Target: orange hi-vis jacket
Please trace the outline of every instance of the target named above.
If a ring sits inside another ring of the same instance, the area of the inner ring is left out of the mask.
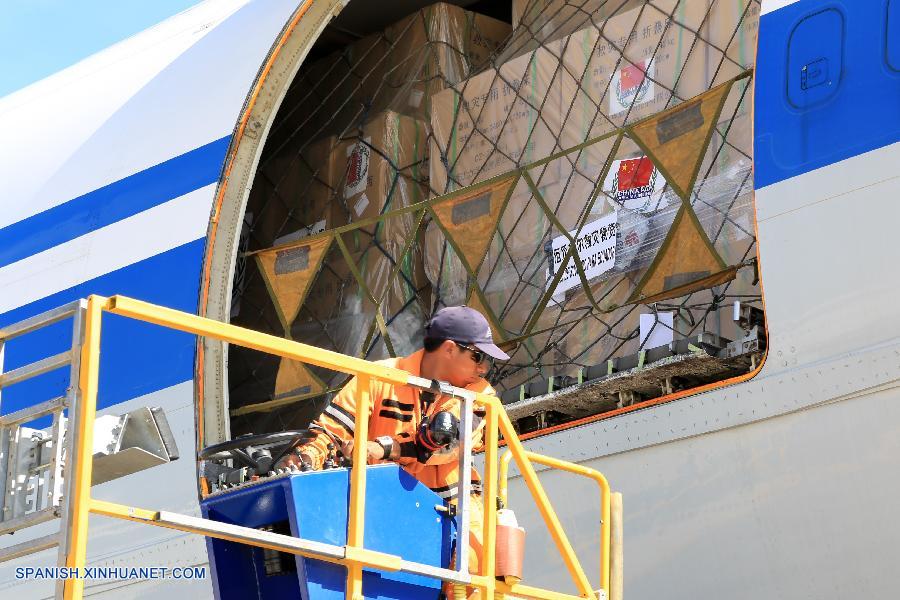
[[[458,418],[460,407],[460,398],[438,397],[427,409],[427,415],[423,415],[424,404],[417,389],[409,386],[399,386],[371,379],[368,440],[372,441],[379,437],[390,436],[400,448],[399,465],[447,501],[455,498],[458,492],[458,454],[455,450],[451,456],[442,456],[443,464],[424,464],[418,460],[415,444],[416,433],[423,417],[441,411],[452,411]],[[358,380],[354,377],[337,394],[313,425],[325,430],[344,442],[352,440],[358,395]],[[329,452],[327,447],[333,440],[321,429],[316,437],[301,448],[313,461],[313,467],[320,470]],[[405,357],[384,360],[377,363],[406,371],[415,376],[420,376],[420,367],[424,349]],[[482,379],[465,389],[494,395],[494,389]],[[473,491],[480,491],[480,478],[473,468],[472,475]],[[473,438],[473,446],[480,445],[480,429]],[[370,460],[370,464],[388,462],[380,460]]]

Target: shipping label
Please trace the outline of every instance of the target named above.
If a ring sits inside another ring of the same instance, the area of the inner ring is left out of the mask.
[[[639,61],[635,64],[627,63],[613,73],[611,87],[609,96],[610,100],[609,115],[613,116],[635,107],[654,101],[656,93],[654,80],[656,76],[655,62],[651,60],[646,61]]]
[[[368,184],[368,174],[371,152],[371,138],[367,138],[359,141],[347,148],[347,160],[346,182],[344,192],[344,198],[348,199],[365,190]]]
[[[575,255],[563,266],[563,262],[570,249],[569,239],[565,236],[559,236],[548,242],[545,248],[548,255],[549,266],[546,271],[546,287],[548,290],[555,275],[561,267],[565,269],[554,293],[554,300],[559,301],[567,290],[580,286],[581,282],[576,265],[575,260],[580,262],[586,277],[589,281],[612,269],[615,263],[616,243],[618,229],[617,214],[613,212],[584,226],[580,232],[574,231],[569,233],[575,241],[576,248]]]

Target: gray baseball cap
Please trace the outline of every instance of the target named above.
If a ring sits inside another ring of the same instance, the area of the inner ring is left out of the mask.
[[[437,339],[448,339],[460,343],[473,345],[495,359],[502,360],[509,360],[509,356],[494,344],[490,327],[487,320],[479,311],[466,306],[445,307],[435,313],[430,321],[426,326],[426,337]]]

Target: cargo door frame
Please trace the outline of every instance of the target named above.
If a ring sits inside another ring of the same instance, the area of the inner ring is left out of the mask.
[[[228,323],[231,310],[233,278],[238,258],[240,235],[250,191],[265,143],[277,113],[298,70],[330,21],[341,12],[350,0],[306,0],[301,2],[273,44],[250,90],[235,127],[222,175],[218,184],[209,223],[197,314]],[[198,449],[230,438],[230,426],[227,369],[227,347],[224,342],[199,338],[195,370],[195,400],[196,440]],[[200,479],[200,496],[206,494]]]

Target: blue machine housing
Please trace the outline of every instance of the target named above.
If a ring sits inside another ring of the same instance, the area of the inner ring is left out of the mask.
[[[200,504],[203,516],[211,520],[254,528],[267,528],[276,532],[335,545],[346,545],[349,492],[349,469],[335,469],[303,473],[268,481],[209,497]],[[434,508],[442,503],[441,498],[396,465],[368,466],[366,493],[365,548],[401,556],[408,560],[439,567],[449,567],[452,541],[451,521]],[[207,545],[212,569],[215,597],[219,600],[254,598],[265,599],[342,600],[345,596],[346,569],[341,565],[268,551],[239,543],[207,538]],[[366,598],[436,599],[440,590],[440,580],[406,573],[365,570],[363,578],[363,593]]]
[[[755,74],[755,133],[754,166],[755,188],[759,189],[900,141],[900,113],[895,102],[900,90],[900,0],[808,0],[791,4],[762,16],[760,27],[765,33],[759,46]]]

